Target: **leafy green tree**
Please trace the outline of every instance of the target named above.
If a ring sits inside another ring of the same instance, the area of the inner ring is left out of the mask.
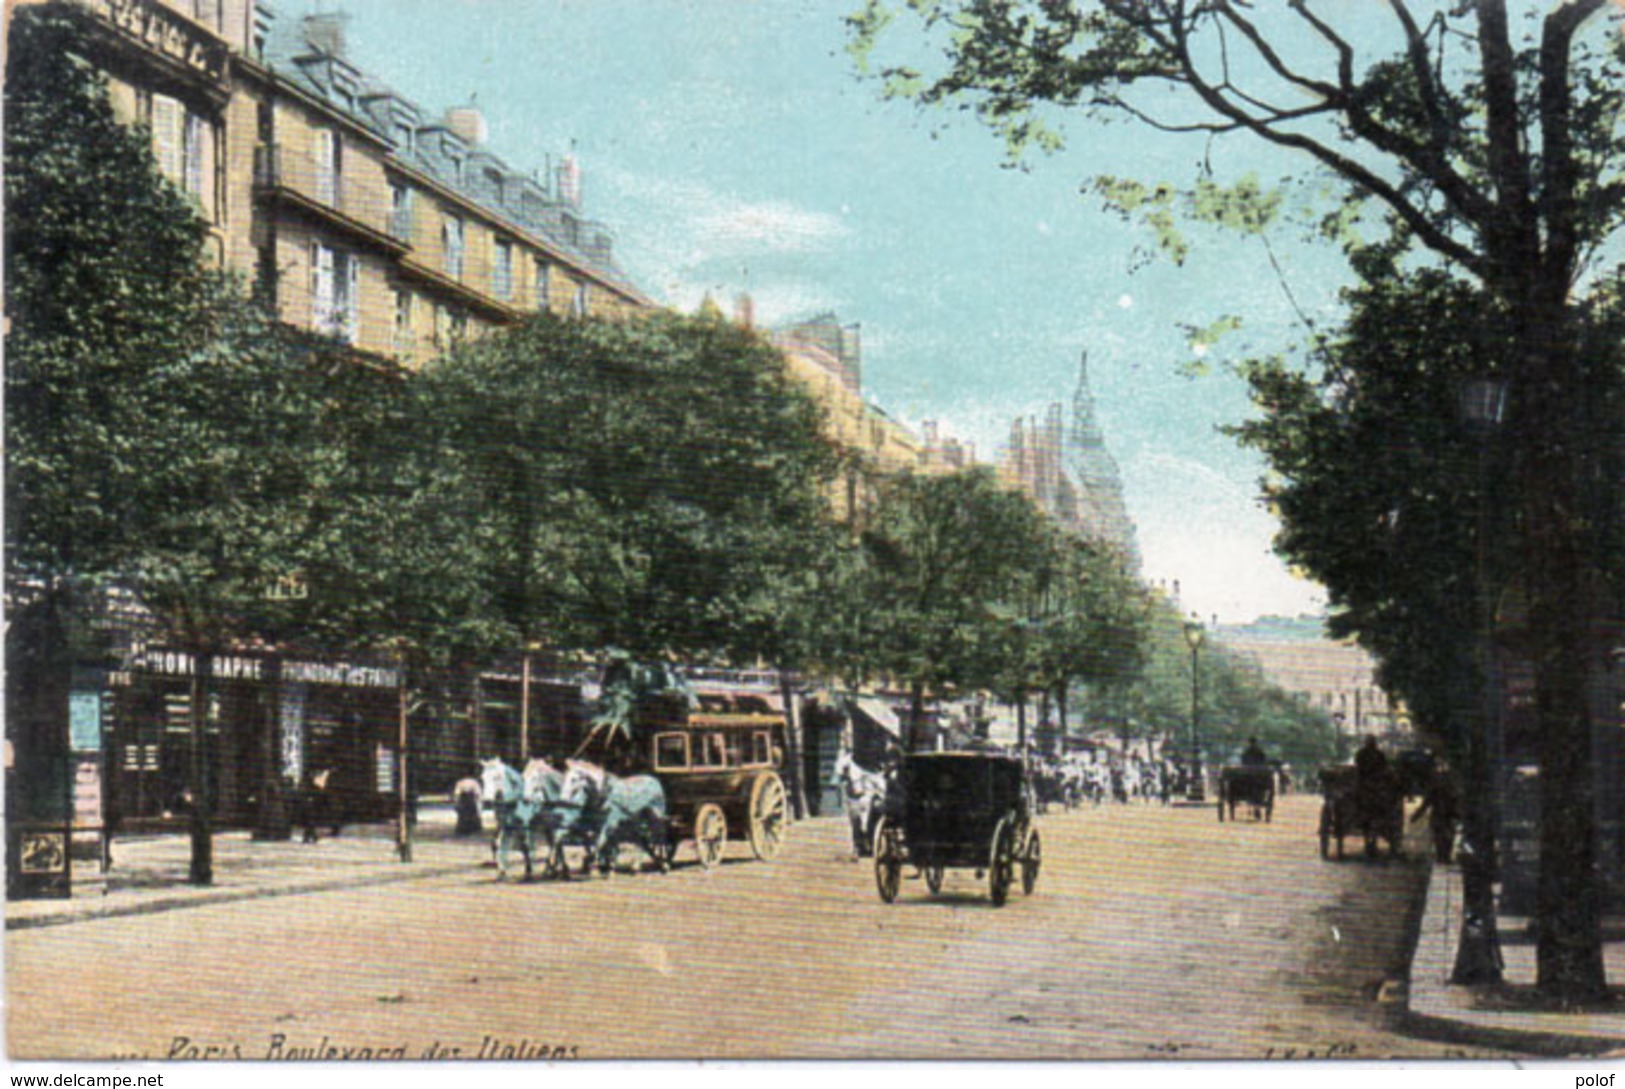
[[[1594,1000],[1605,992],[1589,740],[1594,724],[1584,693],[1590,581],[1581,490],[1597,468],[1568,438],[1583,412],[1586,390],[1579,361],[1584,293],[1574,291],[1590,258],[1614,238],[1625,210],[1619,130],[1621,37],[1605,0],[1566,0],[1515,27],[1504,0],[1422,5],[1392,0],[1381,15],[1348,6],[1331,15],[1299,1],[1271,11],[1235,0],[1097,0],[910,0],[906,6],[946,62],[930,74],[907,62],[878,68],[892,93],[968,108],[1005,137],[1012,151],[1059,145],[1055,114],[1116,120],[1217,140],[1235,136],[1301,154],[1345,189],[1346,206],[1329,220],[1342,238],[1363,207],[1384,218],[1393,249],[1447,266],[1483,287],[1506,342],[1517,505],[1525,531],[1522,576],[1530,604],[1529,633],[1541,737],[1541,880],[1537,972],[1540,989],[1566,1001]],[[1130,202],[1170,243],[1174,213],[1184,209],[1243,230],[1259,230],[1267,213],[1253,196],[1236,191],[1131,187],[1126,200],[1105,178],[1100,192],[1121,207]],[[872,0],[851,20],[854,54],[868,66],[901,5]]]
[[[77,22],[57,9],[28,7],[11,13],[5,90],[6,468],[5,491],[5,585],[8,605],[6,721],[26,793],[14,799],[21,816],[55,816],[67,794],[67,709],[73,648],[84,639],[76,610],[132,558],[131,529],[144,524],[158,462],[150,455],[162,432],[165,407],[146,397],[175,359],[195,350],[204,283],[199,257],[205,229],[178,195],[164,184],[141,137],[117,124],[103,84],[82,56]]]
[[[66,689],[74,611],[111,583],[135,590],[194,659],[192,805],[194,882],[212,880],[210,804],[201,744],[210,661],[221,649],[249,636],[308,643],[336,630],[351,631],[372,606],[351,592],[357,538],[367,540],[359,491],[377,475],[372,458],[391,447],[366,432],[364,415],[393,402],[399,383],[359,366],[341,345],[283,328],[247,301],[235,282],[207,268],[202,245],[207,231],[190,204],[158,172],[144,131],[119,124],[97,71],[83,59],[79,21],[56,6],[21,9],[12,21],[6,90],[7,443],[6,526],[8,597],[62,638],[29,648],[31,624],[12,629],[7,654],[36,668],[12,672],[7,704],[31,725],[13,729],[22,749],[48,749],[65,737]]]
[[[129,527],[144,522],[155,472],[165,468],[152,454],[167,425],[165,406],[140,393],[160,384],[174,361],[197,351],[207,292],[201,249],[206,229],[184,200],[160,175],[143,136],[116,121],[100,76],[81,58],[77,21],[56,9],[29,7],[11,19],[6,85],[5,206],[7,475],[5,522],[8,592],[25,585],[56,587],[75,579],[97,579],[122,570],[130,555]]]
[[[1383,685],[1402,696],[1423,728],[1444,743],[1456,767],[1467,770],[1466,922],[1455,973],[1458,982],[1475,983],[1500,978],[1494,919],[1493,779],[1489,751],[1492,613],[1514,578],[1520,546],[1517,523],[1494,484],[1505,476],[1506,442],[1494,423],[1469,420],[1461,402],[1481,381],[1510,371],[1495,301],[1481,290],[1432,268],[1405,273],[1389,268],[1349,293],[1348,324],[1324,346],[1325,372],[1314,378],[1270,360],[1249,372],[1256,400],[1268,410],[1262,418],[1234,429],[1242,441],[1264,452],[1277,476],[1266,488],[1283,521],[1279,550],[1332,589],[1333,634],[1355,634],[1380,659]],[[1621,353],[1601,328],[1586,334],[1595,346],[1581,355],[1588,406],[1616,404]],[[1618,485],[1585,490],[1586,551],[1601,574],[1618,547],[1617,517],[1608,510]],[[1592,424],[1578,421],[1570,440],[1588,447],[1602,483],[1620,479],[1618,426],[1591,408]],[[1620,599],[1599,587],[1598,600]]]
[[[849,572],[854,579],[843,591],[849,602],[860,603],[847,634],[854,640],[862,673],[890,677],[908,688],[911,698],[911,732],[922,719],[925,693],[996,687],[1009,672],[1013,640],[1033,575],[1046,561],[1048,525],[1026,496],[1001,486],[988,469],[978,468],[939,476],[899,475],[886,483],[873,518],[861,533],[861,561]]]
[[[784,603],[793,596],[814,526],[826,515],[820,485],[834,469],[814,403],[788,380],[776,351],[749,331],[717,319],[660,313],[618,322],[561,320],[547,315],[472,343],[431,367],[423,375],[444,418],[447,449],[475,503],[466,533],[479,542],[490,617],[516,641],[539,640],[562,649],[618,648],[647,661],[678,655],[747,662],[785,652]]]

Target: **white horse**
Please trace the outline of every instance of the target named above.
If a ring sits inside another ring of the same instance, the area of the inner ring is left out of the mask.
[[[580,805],[566,799],[566,773],[560,771],[548,760],[533,757],[527,764],[523,772],[525,795],[536,808],[532,826],[538,830],[546,847],[545,875],[551,877],[569,877],[569,872],[564,853],[566,846],[578,846],[584,849],[581,871],[585,875],[593,862],[592,843],[582,825]]]
[[[850,823],[854,857],[868,857],[872,851],[871,837],[885,797],[886,785],[884,775],[865,769],[854,760],[849,749],[842,748],[838,756],[833,771],[832,782],[840,787],[844,804]]]
[[[537,805],[529,798],[522,775],[497,757],[482,762],[480,780],[482,797],[489,802],[496,818],[496,831],[492,843],[492,850],[498,870],[498,880],[505,880],[508,875],[507,857],[510,847],[517,845],[523,855],[526,881],[532,876],[532,862],[534,842],[534,824],[538,811]]]
[[[667,815],[665,793],[658,778],[648,775],[618,777],[589,761],[569,760],[562,784],[562,798],[565,804],[579,806],[577,831],[591,846],[591,855],[597,860],[601,873],[609,873],[621,844],[629,842],[639,847],[664,872],[670,865],[670,825]]]

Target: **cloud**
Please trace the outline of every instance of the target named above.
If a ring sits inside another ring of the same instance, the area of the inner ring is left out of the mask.
[[[624,261],[637,280],[675,306],[691,310],[708,292],[721,303],[743,290],[755,298],[759,321],[769,323],[813,310],[836,308],[840,302],[826,286],[794,271],[810,259],[834,253],[852,233],[841,215],[798,206],[785,200],[752,200],[691,180],[651,177],[612,168],[604,168],[602,182],[623,206],[620,218],[645,225],[620,243]]]
[[[829,252],[851,232],[840,215],[799,207],[785,200],[753,200],[717,190],[698,181],[649,177],[606,167],[603,180],[627,202],[637,206],[634,221],[645,225],[638,233],[642,246],[674,266],[695,267],[718,262],[736,262],[744,259]]]

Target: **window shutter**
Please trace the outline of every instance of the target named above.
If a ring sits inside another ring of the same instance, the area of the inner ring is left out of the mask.
[[[184,179],[183,186],[187,192],[201,197],[203,190],[203,155],[204,151],[203,120],[200,116],[187,110],[184,117],[183,141]]]
[[[335,333],[334,287],[334,252],[319,243],[313,242],[311,248],[312,290],[312,303],[313,325],[316,330],[323,333]]]
[[[152,98],[152,126],[155,154],[161,173],[178,185],[183,184],[182,140],[183,108],[177,100],[167,96],[154,94]]]
[[[547,261],[538,259],[535,263],[535,283],[534,287],[535,305],[539,311],[547,311],[550,307],[550,289],[551,267]]]
[[[336,182],[337,161],[336,146],[337,134],[330,130],[321,130],[316,133],[315,149],[316,153],[316,195],[318,200],[330,205],[336,204],[337,187]]]
[[[361,261],[351,253],[345,261],[345,275],[346,279],[344,316],[345,336],[349,343],[354,344],[359,343],[360,321],[360,301],[359,272]]]

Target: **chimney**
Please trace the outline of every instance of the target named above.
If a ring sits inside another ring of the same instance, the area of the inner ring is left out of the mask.
[[[445,126],[471,148],[475,148],[484,144],[488,137],[488,128],[482,113],[473,105],[447,109],[444,119]]]
[[[319,13],[306,16],[303,21],[304,36],[308,45],[327,56],[341,58],[346,57],[345,25],[349,17],[341,13]]]
[[[579,166],[573,155],[566,155],[557,170],[557,188],[560,199],[573,208],[579,209],[581,205],[581,174]]]
[[[735,303],[736,322],[743,328],[750,329],[755,328],[754,311],[754,303],[752,297],[747,293],[741,293],[736,296]]]

